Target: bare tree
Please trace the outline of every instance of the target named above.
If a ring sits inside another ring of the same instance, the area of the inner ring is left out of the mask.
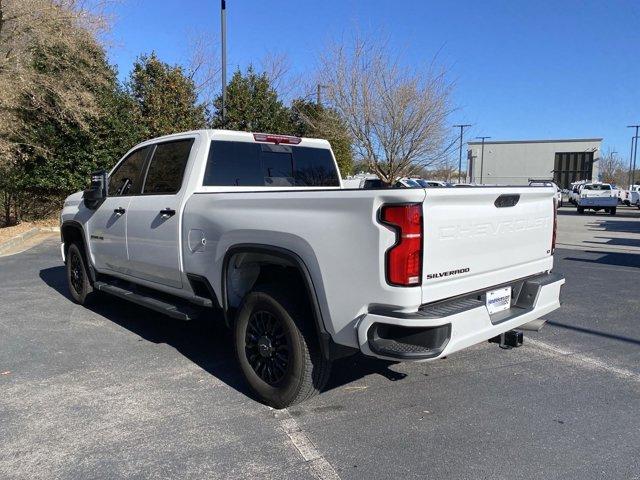
[[[623,180],[620,176],[624,169],[622,160],[617,154],[617,153],[608,148],[606,152],[602,157],[600,161],[600,168],[599,166],[601,180],[607,183],[612,183],[622,185]]]
[[[354,150],[357,158],[366,162],[371,170],[387,184],[445,160],[448,152],[454,144],[451,140],[448,118],[452,110],[450,95],[453,87],[443,70],[435,70],[433,66],[415,70],[403,67],[397,57],[391,55],[386,44],[369,39],[358,38],[351,42],[333,45],[322,58],[319,77],[326,88],[327,99],[346,122],[354,142]]]
[[[207,34],[199,34],[192,37],[190,41],[190,56],[188,64],[185,67],[188,77],[193,81],[196,87],[196,91],[201,102],[210,107],[220,93],[221,83],[221,74],[220,58],[216,43]]]
[[[284,53],[268,52],[260,61],[260,70],[266,74],[269,79],[271,85],[278,94],[279,97],[283,102],[288,103],[292,101],[296,98],[303,97],[303,93],[307,87],[304,75],[298,73],[294,73],[291,67],[291,63],[289,57]]]

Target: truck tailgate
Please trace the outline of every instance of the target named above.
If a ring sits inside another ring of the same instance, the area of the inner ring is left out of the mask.
[[[555,209],[553,201],[554,189],[543,187],[478,187],[474,188],[456,188],[428,189],[423,209],[424,234],[423,255],[423,304],[494,286],[550,270],[552,266],[551,249]]]

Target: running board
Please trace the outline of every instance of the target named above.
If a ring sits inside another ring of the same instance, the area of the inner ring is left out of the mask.
[[[94,282],[94,289],[107,293],[167,315],[173,318],[186,321],[196,319],[199,313],[196,309],[186,305],[181,305],[168,302],[147,294],[130,290],[122,287],[99,281]]]

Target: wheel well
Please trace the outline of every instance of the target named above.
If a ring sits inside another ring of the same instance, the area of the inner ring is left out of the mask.
[[[234,309],[238,307],[247,293],[256,285],[268,283],[272,284],[277,283],[281,284],[285,287],[295,289],[297,294],[303,294],[305,299],[309,301],[308,293],[303,290],[305,280],[299,266],[292,261],[282,256],[265,252],[239,252],[230,256],[225,273],[226,296],[225,301],[228,309]]]
[[[247,293],[260,283],[280,284],[294,295],[296,299],[305,302],[304,307],[308,308],[316,330],[321,350],[326,358],[344,356],[344,352],[340,353],[333,343],[325,328],[317,297],[309,272],[301,259],[293,252],[275,247],[248,244],[234,248],[228,252],[224,262],[222,284],[222,300],[226,323],[230,326],[236,310]]]
[[[82,227],[78,224],[74,222],[66,223],[61,226],[61,238],[64,243],[64,247],[65,261],[66,261],[68,250],[72,243],[76,243],[80,249],[83,259],[88,270],[89,278],[92,285],[96,279],[96,275],[92,265],[88,257],[88,252],[85,243]]]
[[[84,239],[82,229],[80,226],[73,224],[67,224],[62,226],[61,231],[61,235],[63,243],[64,241],[65,255],[68,250],[69,246],[73,243],[77,243],[85,255]]]

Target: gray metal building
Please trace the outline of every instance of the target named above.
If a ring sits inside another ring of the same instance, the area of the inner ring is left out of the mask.
[[[489,184],[505,184],[518,185],[527,184],[530,179],[551,179],[562,188],[568,188],[569,184],[578,180],[597,180],[602,138],[591,138],[587,139],[498,141],[484,141],[484,154],[482,154],[482,141],[468,142],[468,176],[470,182]]]

